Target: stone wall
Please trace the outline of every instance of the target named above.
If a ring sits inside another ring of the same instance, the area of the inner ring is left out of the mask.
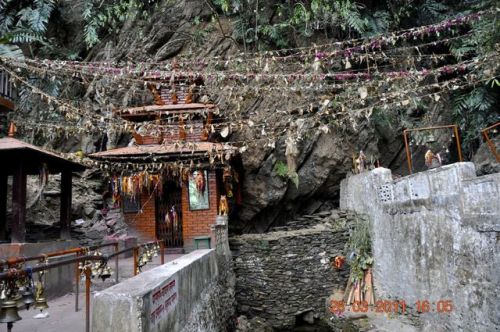
[[[427,300],[431,303],[430,309],[436,311],[438,300],[453,300],[453,310],[448,314],[432,312],[419,315],[423,331],[492,331],[500,329],[499,314],[499,297],[500,255],[498,238],[500,229],[500,173],[477,177],[473,163],[457,163],[398,179],[393,181],[390,170],[382,168],[348,178],[341,185],[341,208],[369,215],[372,226],[373,253],[375,261],[374,276],[376,291],[379,299],[389,298],[403,300],[414,310],[416,300]]]
[[[326,215],[324,213],[308,218],[308,228],[298,229],[295,222],[292,230],[271,232],[264,234],[248,234],[231,238],[230,245],[233,252],[236,280],[236,297],[238,313],[250,317],[259,317],[275,328],[288,328],[294,326],[297,318],[307,312],[312,311],[315,318],[324,317],[326,299],[331,295],[334,289],[344,289],[349,273],[348,269],[338,271],[333,268],[331,262],[335,256],[343,254],[346,241],[348,240],[348,225],[355,218],[354,214],[333,211]]]
[[[231,262],[227,242],[227,226],[214,226],[216,242],[216,249],[196,250],[173,261],[138,275],[123,282],[95,294],[93,302],[92,325],[92,331],[109,332],[119,331],[123,332],[154,331],[185,331],[216,332],[226,330],[227,324],[234,311],[234,296],[233,289],[234,279],[231,269]]]

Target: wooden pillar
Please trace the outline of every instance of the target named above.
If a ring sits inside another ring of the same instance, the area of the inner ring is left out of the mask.
[[[72,172],[69,170],[64,170],[61,174],[61,198],[60,211],[61,233],[61,239],[71,239],[70,233],[71,213],[72,189]]]
[[[26,167],[24,162],[20,161],[18,165],[14,170],[12,194],[12,213],[13,217],[11,229],[12,229],[11,236],[11,242],[16,243],[21,243],[25,242],[26,228],[25,230],[26,216],[26,184],[27,180]]]
[[[6,221],[7,207],[7,183],[8,177],[5,170],[0,170],[0,240],[5,240],[6,238],[7,220]]]

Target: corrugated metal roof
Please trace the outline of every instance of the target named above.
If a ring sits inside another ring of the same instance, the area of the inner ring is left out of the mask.
[[[121,157],[132,156],[175,155],[184,154],[186,155],[194,153],[205,153],[210,151],[219,152],[234,150],[236,148],[219,143],[203,142],[186,142],[178,145],[172,144],[165,145],[159,144],[130,146],[96,153],[90,155],[91,158],[106,159],[106,157]]]

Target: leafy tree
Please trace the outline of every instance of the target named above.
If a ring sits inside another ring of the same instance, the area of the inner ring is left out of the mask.
[[[56,0],[37,0],[27,1],[5,0],[0,0],[0,56],[22,56],[19,45],[37,42],[44,43],[45,39],[44,35],[48,25],[50,17],[56,5]]]

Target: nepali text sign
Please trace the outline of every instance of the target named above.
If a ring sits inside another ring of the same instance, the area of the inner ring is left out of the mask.
[[[152,309],[150,315],[150,324],[153,326],[157,325],[166,315],[174,309],[177,304],[178,300],[178,284],[177,277],[169,280],[162,285],[154,289],[151,295],[150,301]]]

